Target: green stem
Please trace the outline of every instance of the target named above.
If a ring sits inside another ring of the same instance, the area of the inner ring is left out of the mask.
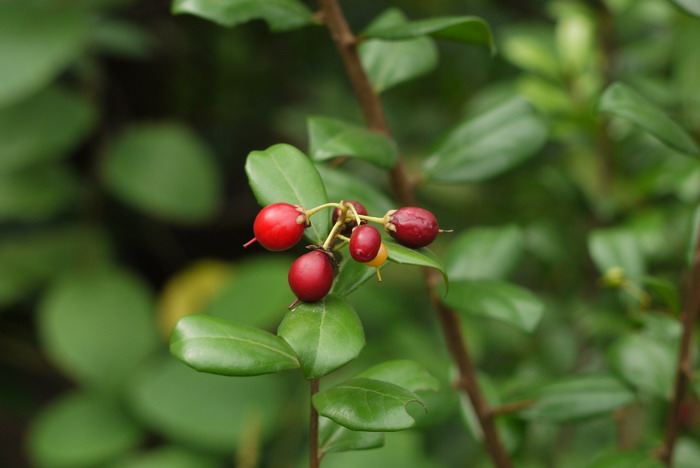
[[[381,224],[385,224],[386,220],[383,216],[382,218],[369,216],[363,215],[359,215],[359,214],[356,216],[362,220],[364,220]]]
[[[320,211],[324,209],[333,207],[337,208],[341,208],[341,205],[337,203],[326,203],[313,208],[309,210],[305,210],[305,214],[308,218]]]

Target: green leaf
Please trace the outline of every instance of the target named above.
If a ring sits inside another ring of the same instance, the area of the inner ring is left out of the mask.
[[[360,286],[372,278],[376,277],[376,269],[368,266],[356,261],[348,255],[340,262],[339,272],[336,276],[331,292],[340,295],[345,296],[356,290]],[[379,269],[383,269],[388,263],[384,263]]]
[[[220,318],[197,314],[184,316],[178,323],[170,336],[170,350],[173,355],[196,370],[215,374],[235,376],[251,376],[278,372],[299,367],[299,363],[293,351],[285,341],[274,335],[258,328],[233,323]]]
[[[357,378],[345,382],[330,389],[316,394],[313,398],[313,405],[320,414],[352,430],[367,431],[396,431],[410,428],[415,424],[415,420],[406,412],[406,406],[412,402],[423,404],[417,395],[410,391],[394,384],[366,378]]]
[[[624,452],[611,452],[596,458],[594,462],[586,467],[588,468],[663,468],[664,465],[657,459],[650,457],[648,453],[639,451],[628,451]]]
[[[447,305],[467,314],[483,315],[503,321],[524,331],[530,333],[535,330],[544,312],[544,305],[538,297],[528,290],[519,286],[506,282],[491,280],[483,280],[479,281],[456,281],[451,283],[451,289],[448,295],[443,300]]]
[[[613,369],[624,379],[634,387],[668,401],[671,396],[674,382],[676,365],[676,353],[672,347],[647,336],[638,334],[628,334],[617,341],[609,352],[609,360]]]
[[[279,326],[278,335],[288,342],[297,354],[305,378],[310,380],[322,377],[357,357],[365,344],[365,336],[359,317],[344,297],[332,294],[316,303],[300,303],[287,314]]]
[[[451,281],[479,279],[505,279],[515,268],[522,254],[524,239],[521,229],[514,224],[501,227],[481,227],[473,228],[459,235],[451,244],[444,256],[445,260],[445,268]]]
[[[687,267],[691,268],[694,264],[697,253],[700,248],[698,244],[700,240],[700,204],[692,217],[692,223],[687,243],[686,254]]]
[[[412,391],[425,390],[430,390],[437,391],[439,388],[439,381],[434,377],[421,365],[415,361],[403,359],[388,361],[375,365],[355,376],[355,378],[367,378],[391,383]]]
[[[375,39],[369,39],[360,43],[358,50],[362,64],[376,92],[381,93],[399,84],[421,76],[431,71],[437,66],[438,58],[437,48],[432,40],[426,37],[421,37],[413,39],[398,41],[386,41]],[[391,27],[406,23],[406,17],[399,9],[391,8],[380,15],[369,25],[368,29]]]
[[[341,120],[322,117],[310,117],[307,121],[309,135],[310,157],[315,161],[324,161],[339,156],[346,156],[360,158],[386,169],[392,168],[396,162],[398,150],[393,140],[363,127],[351,124]]]
[[[592,231],[588,239],[588,247],[591,255],[600,273],[604,275],[614,268],[621,268],[625,276],[634,279],[642,277],[646,269],[641,247],[634,232],[620,228],[611,228],[609,229],[601,229]]]
[[[380,27],[375,25],[363,33],[364,37],[386,40],[401,40],[418,38],[428,35],[433,37],[467,44],[471,44],[488,48],[494,53],[495,48],[490,27],[486,21],[481,18],[473,16],[453,16],[449,17],[441,17],[418,20],[396,25]]]
[[[634,394],[618,380],[610,376],[604,375],[581,375],[560,380],[547,385],[538,391],[535,396],[537,403],[520,414],[527,419],[555,422],[568,422],[608,414],[620,407],[630,404],[636,400]]]
[[[700,444],[693,438],[685,436],[687,437],[681,437],[677,442],[674,451],[673,464],[673,468],[694,468],[697,464],[697,462],[700,457]]]
[[[107,468],[223,468],[223,463],[211,456],[207,455],[182,447],[174,445],[164,445],[148,451],[132,455],[127,457],[107,466]]]
[[[365,450],[380,447],[384,445],[384,434],[377,432],[353,431],[324,417],[319,417],[319,451],[322,453],[334,453],[358,450]]]
[[[152,53],[157,46],[156,40],[146,29],[132,22],[111,19],[106,21],[101,22],[94,32],[94,47],[98,48],[102,53],[120,58],[133,59],[145,59]]]
[[[499,35],[500,41],[500,48],[504,57],[514,65],[523,69],[554,80],[558,82],[561,75],[561,61],[555,43],[553,29],[550,24],[525,24],[519,23],[514,26],[504,28]],[[560,89],[558,85],[555,89]]]
[[[248,155],[245,166],[250,185],[260,205],[265,206],[273,203],[282,202],[303,206],[307,210],[328,202],[325,187],[319,174],[309,159],[297,149],[289,145],[283,144],[277,144],[263,151],[253,151]],[[311,227],[306,229],[306,236],[314,243],[321,244],[330,230],[330,215],[325,211],[313,216]]]
[[[601,96],[598,105],[598,112],[609,113],[630,121],[656,137],[670,147],[687,154],[697,155],[700,151],[696,143],[688,133],[680,126],[666,115],[661,109],[641,95],[623,83],[615,82],[606,89]]]
[[[174,0],[172,7],[173,13],[187,13],[199,16],[227,27],[232,27],[256,19],[261,19],[266,21],[271,31],[276,32],[286,31],[300,28],[314,21],[312,14],[304,4],[296,0]]]
[[[432,152],[425,163],[425,171],[429,180],[442,183],[480,182],[517,166],[539,151],[547,140],[547,128],[545,123],[527,102],[520,98],[512,97],[501,101],[482,111],[464,120],[451,130]]]
[[[682,10],[691,15],[696,17],[700,17],[700,0],[670,0]]]
[[[104,388],[113,388],[121,385],[123,381],[152,350],[158,343],[155,331],[153,298],[148,288],[140,279],[125,271],[117,270],[104,270],[100,271],[75,272],[57,281],[47,293],[42,302],[39,313],[39,329],[45,351],[64,371],[83,383]]]
[[[222,193],[222,181],[212,153],[199,138],[186,127],[175,123],[150,123],[131,126],[110,148],[105,155],[103,174],[107,187],[125,202],[152,215],[172,221],[184,223],[195,223],[204,221],[212,216],[218,207]]]
[[[98,466],[129,449],[135,448],[144,438],[143,430],[116,402],[97,395],[78,393],[69,393],[62,396],[41,411],[32,425],[28,440],[29,454],[35,466],[68,467]]]
[[[663,278],[646,276],[642,278],[644,286],[653,292],[673,313],[678,314],[680,311],[680,300],[678,290],[678,286],[673,282]]]
[[[399,264],[430,267],[439,270],[443,277],[447,288],[449,283],[447,275],[439,257],[427,248],[412,249],[391,241],[384,239],[383,242],[386,245],[388,253],[388,259]]]
[[[89,28],[89,17],[82,9],[63,4],[51,4],[45,1],[43,5],[30,2],[5,2],[0,5],[0,107],[22,100],[47,85],[78,57],[86,44]]]
[[[83,97],[57,87],[51,87],[27,99],[0,109],[0,173],[25,167],[38,162],[63,158],[86,136],[96,121],[97,110],[93,102]]]
[[[340,201],[340,200],[357,201],[361,203],[367,209],[368,213],[382,215],[392,209],[395,209],[396,204],[392,201],[382,192],[362,178],[337,168],[331,169],[317,164],[317,168],[325,184],[327,191],[329,200]]]

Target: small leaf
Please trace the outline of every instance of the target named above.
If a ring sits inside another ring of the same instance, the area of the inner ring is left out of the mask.
[[[271,31],[279,32],[297,29],[313,22],[313,16],[304,4],[296,0],[173,0],[172,13],[187,13],[199,16],[227,27],[232,27],[256,19],[266,20]]]
[[[547,127],[541,118],[525,100],[513,96],[496,104],[464,120],[448,133],[433,151],[425,163],[426,176],[432,181],[444,183],[480,182],[517,166],[540,150],[547,138]]]
[[[428,372],[423,366],[416,362],[411,360],[400,359],[389,361],[373,366],[366,370],[355,376],[355,378],[367,378],[391,383],[415,392],[419,390],[430,390],[437,391],[439,388],[439,381]]]
[[[279,326],[278,335],[288,342],[297,354],[305,378],[310,380],[322,377],[357,357],[365,344],[365,335],[359,318],[344,296],[329,295],[317,303],[300,303],[287,314]]]
[[[170,340],[171,353],[186,364],[201,372],[234,376],[247,376],[260,375],[298,368],[299,363],[293,351],[285,341],[274,335],[258,328],[233,323],[220,318],[197,314],[184,316],[178,323],[172,333]]]
[[[522,253],[524,241],[521,229],[514,224],[501,227],[483,227],[471,229],[461,234],[453,241],[445,255],[445,268],[451,281],[473,279],[505,279],[514,269]]]
[[[412,249],[386,239],[382,241],[386,245],[388,253],[388,259],[396,263],[401,264],[430,267],[440,271],[447,287],[448,283],[448,278],[444,268],[439,257],[427,248]]]
[[[598,111],[615,115],[630,121],[656,137],[665,144],[686,154],[697,155],[700,151],[696,143],[688,133],[680,126],[666,115],[660,108],[626,85],[616,81],[606,89],[601,96],[598,105]]]
[[[350,380],[334,387],[316,394],[313,398],[313,403],[319,414],[328,418],[352,430],[365,431],[396,431],[410,428],[415,424],[415,420],[406,412],[406,404],[413,402],[422,403],[418,396],[408,390],[394,384],[366,378],[359,378]]]
[[[361,42],[358,49],[363,66],[376,92],[380,93],[402,83],[426,74],[436,67],[438,60],[437,48],[432,40],[426,36],[413,39],[398,41],[386,41],[375,39],[368,39]],[[398,9],[392,8],[387,10],[375,19],[367,29],[390,27],[406,23],[406,16]]]
[[[600,273],[604,275],[614,268],[621,268],[625,276],[631,278],[639,278],[645,273],[645,264],[641,248],[634,233],[625,229],[617,228],[611,228],[609,229],[601,229],[592,231],[588,239],[588,245],[590,253]]]
[[[443,301],[448,305],[464,313],[483,315],[503,321],[526,332],[533,332],[540,320],[544,311],[544,305],[538,297],[526,289],[510,283],[492,280],[485,280],[481,281],[462,281],[452,282],[450,292]]]
[[[336,423],[329,419],[324,417],[319,417],[319,451],[322,453],[335,453],[348,451],[365,450],[380,447],[384,445],[384,434],[379,432],[354,431]]]
[[[310,156],[315,161],[324,161],[339,156],[348,156],[363,159],[386,169],[392,168],[396,162],[398,150],[394,141],[380,134],[359,126],[350,124],[341,120],[322,117],[312,117],[307,120],[309,136]]]
[[[700,18],[700,0],[671,0],[674,4],[678,6],[680,9],[693,16]]]
[[[360,202],[367,209],[368,213],[378,214],[382,215],[390,210],[395,208],[396,204],[392,201],[382,192],[362,178],[338,168],[328,168],[317,164],[317,168],[325,184],[327,191],[329,200],[351,200]]]
[[[635,395],[618,380],[611,376],[603,375],[581,375],[560,380],[545,386],[535,394],[536,404],[520,413],[526,419],[556,422],[564,422],[578,420],[607,414],[618,408],[629,404],[635,401]]]
[[[306,156],[294,147],[284,144],[277,144],[263,151],[253,151],[248,156],[245,166],[250,185],[260,205],[265,206],[273,203],[282,202],[303,206],[307,210],[328,202],[325,187],[317,170]],[[325,211],[313,216],[311,227],[306,229],[306,235],[314,243],[321,244],[330,230],[330,215]]]
[[[339,273],[337,274],[332,288],[332,292],[341,296],[345,296],[356,290],[360,286],[372,278],[376,278],[376,272],[375,268],[366,266],[362,263],[356,261],[347,255],[340,263]],[[388,264],[386,263],[379,268],[383,268]]]

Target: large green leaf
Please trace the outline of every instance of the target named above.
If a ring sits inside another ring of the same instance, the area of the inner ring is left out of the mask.
[[[375,39],[369,39],[364,41],[359,45],[358,49],[363,66],[376,92],[383,92],[398,84],[426,74],[436,67],[438,60],[437,48],[431,39],[426,37],[397,41],[386,41]],[[406,16],[398,9],[392,8],[379,15],[368,27],[368,31],[390,27],[406,23]]]
[[[382,135],[359,126],[340,120],[323,117],[310,117],[307,121],[309,137],[310,157],[315,161],[324,161],[339,156],[348,156],[363,159],[383,168],[388,169],[392,168],[396,162],[398,149],[394,141]]]
[[[39,329],[44,347],[48,355],[66,372],[82,382],[101,387],[113,387],[121,385],[125,379],[158,344],[155,329],[152,294],[142,280],[125,271],[117,270],[101,270],[73,273],[59,280],[47,293],[41,305],[39,316]]]
[[[317,168],[325,184],[329,200],[337,202],[341,200],[350,201],[358,201],[365,207],[370,215],[380,217],[390,210],[395,209],[396,205],[382,192],[362,178],[338,168],[333,169],[318,165]]]
[[[115,402],[96,395],[80,393],[70,393],[53,402],[39,413],[30,430],[28,441],[29,454],[35,466],[52,467],[76,468],[102,465],[109,460],[138,445],[144,437],[143,429]]]
[[[615,82],[606,89],[601,96],[598,105],[599,112],[609,113],[628,120],[642,128],[656,137],[665,144],[684,153],[695,155],[700,154],[700,149],[696,143],[686,131],[664,113],[661,109],[631,88],[621,82]]]
[[[614,268],[621,268],[624,275],[630,278],[640,278],[645,273],[645,263],[641,247],[634,232],[619,228],[593,230],[588,239],[588,245],[590,253],[600,273],[604,275]]]
[[[83,97],[59,88],[49,88],[29,98],[0,109],[0,173],[27,166],[37,162],[65,157],[68,153],[89,131],[96,119],[97,110],[93,102]]]
[[[14,1],[0,3],[0,107],[19,101],[34,93],[49,83],[79,56],[85,45],[89,29],[89,18],[84,10],[63,4]]]
[[[618,408],[629,404],[635,401],[635,395],[618,380],[610,376],[604,375],[583,375],[564,379],[549,384],[542,388],[535,394],[536,404],[521,413],[526,419],[556,422],[564,422],[578,420],[607,414]]]
[[[415,361],[403,359],[398,359],[384,362],[376,365],[366,370],[355,376],[355,378],[367,378],[391,383],[412,391],[425,390],[432,390],[437,391],[439,388],[439,381],[434,377],[421,365]]]
[[[424,164],[427,177],[435,182],[448,183],[479,182],[495,176],[520,164],[537,152],[546,143],[547,133],[546,124],[527,102],[517,96],[500,101],[494,105],[464,120],[451,130],[432,152]]]
[[[481,280],[479,281],[457,281],[451,283],[451,288],[447,296],[443,300],[447,305],[467,314],[485,315],[508,323],[526,332],[534,332],[542,316],[545,307],[541,300],[529,290],[510,283],[493,280]]]
[[[421,248],[415,249],[409,248],[392,241],[384,240],[388,253],[388,259],[399,264],[429,267],[439,270],[442,275],[446,285],[448,285],[448,279],[445,270],[439,257],[427,248]]]
[[[445,255],[445,268],[451,281],[479,279],[504,279],[513,271],[519,260],[523,249],[524,239],[521,229],[515,225],[507,225],[502,227],[482,227],[474,228],[464,232],[454,239]]]
[[[616,342],[609,352],[609,358],[611,365],[615,371],[634,387],[666,400],[670,399],[673,388],[676,366],[676,353],[673,347],[664,342],[660,342],[647,336],[638,334],[629,334]]]
[[[319,174],[309,159],[297,149],[289,145],[283,144],[277,144],[263,151],[253,151],[248,155],[245,166],[250,185],[260,205],[266,206],[273,203],[282,202],[303,206],[307,210],[328,202],[325,187]],[[313,216],[311,227],[306,229],[306,235],[314,243],[321,245],[330,229],[330,216],[326,210]]]
[[[700,17],[700,0],[671,0],[672,2],[684,11],[689,14],[696,17]]]
[[[125,457],[112,464],[108,464],[106,468],[223,468],[225,465],[216,458],[208,454],[203,454],[199,452],[175,445],[160,445],[157,448]]]
[[[173,13],[188,13],[199,16],[225,26],[230,27],[256,19],[261,19],[267,22],[271,31],[277,32],[297,29],[313,22],[313,15],[302,2],[294,0],[174,0],[172,7]]]
[[[185,363],[198,371],[231,376],[248,376],[266,374],[300,367],[299,363],[293,351],[285,341],[274,335],[258,328],[233,323],[220,318],[197,314],[193,314],[184,317],[178,322],[170,337],[170,349],[172,354]]]
[[[211,217],[219,206],[222,190],[222,182],[213,155],[203,142],[186,127],[175,123],[150,123],[135,125],[129,128],[114,142],[105,155],[103,175],[108,188],[125,202],[152,215],[176,222],[189,223],[201,222]]]
[[[415,420],[406,412],[406,406],[412,402],[422,403],[418,396],[412,392],[397,385],[368,378],[358,378],[347,381],[332,388],[316,394],[313,398],[313,405],[320,414],[352,430],[367,431],[396,431],[410,428],[415,424]]]
[[[339,272],[336,277],[331,291],[336,294],[345,296],[356,290],[360,286],[372,278],[377,278],[376,269],[356,261],[351,256],[346,255],[340,263]],[[386,263],[379,268],[383,268],[388,264]]]
[[[300,303],[286,315],[278,329],[278,335],[288,342],[297,354],[305,378],[310,380],[321,377],[342,366],[358,356],[365,344],[365,338],[363,328],[358,316],[346,299],[342,296],[331,294],[316,303]]]
[[[319,417],[319,451],[322,453],[333,453],[356,450],[364,450],[381,447],[384,443],[384,434],[377,432],[355,431],[349,429],[325,417]]]

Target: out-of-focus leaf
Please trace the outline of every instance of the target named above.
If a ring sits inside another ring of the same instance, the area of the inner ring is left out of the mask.
[[[380,447],[384,445],[384,434],[377,432],[353,431],[324,417],[319,417],[319,451],[322,453],[333,453],[357,450],[365,450]]]
[[[304,376],[308,380],[316,379],[342,366],[358,356],[365,344],[365,339],[362,323],[354,310],[344,297],[332,294],[315,303],[307,303],[301,302],[288,313],[279,326],[278,335],[290,344],[298,356]]]
[[[350,201],[358,201],[366,208],[371,215],[382,216],[388,211],[396,208],[396,204],[389,199],[383,192],[379,191],[376,187],[359,177],[351,174],[338,168],[329,168],[319,165],[317,168],[326,186],[329,200],[337,202],[341,200]]]
[[[426,74],[436,67],[438,60],[437,48],[431,39],[424,37],[398,41],[386,41],[375,39],[369,39],[362,42],[358,49],[362,63],[376,92],[383,92],[401,83]],[[391,8],[380,15],[368,26],[367,30],[389,28],[407,23],[405,15],[398,9]]]
[[[452,281],[472,279],[504,279],[513,271],[519,260],[522,252],[524,241],[521,229],[514,224],[501,227],[481,227],[468,230],[454,239],[445,255],[445,268],[449,277]]]
[[[415,424],[415,420],[406,412],[406,406],[412,402],[423,403],[418,396],[406,389],[394,384],[366,378],[358,378],[347,381],[332,388],[318,393],[313,398],[313,403],[319,414],[328,418],[352,430],[365,431],[396,431],[410,428]]]
[[[365,378],[379,380],[397,385],[411,391],[426,390],[432,390],[437,391],[439,388],[439,381],[434,377],[421,365],[415,361],[402,359],[388,361],[375,365],[355,376],[355,378]]]
[[[86,43],[89,27],[89,18],[85,10],[68,5],[51,3],[21,2],[20,1],[0,3],[0,107],[19,101],[34,93],[49,83],[79,56]]]
[[[557,78],[561,74],[560,65],[560,60],[557,53],[552,28],[548,25],[519,25],[511,29],[506,28],[501,35],[500,49],[507,60],[522,69],[540,74],[550,78]]]
[[[332,289],[332,293],[345,296],[356,290],[361,285],[372,278],[376,278],[376,269],[368,266],[356,261],[347,255],[340,264],[339,272],[336,276]],[[383,268],[388,264],[386,263],[379,268]]]
[[[673,465],[674,468],[694,468],[700,458],[700,444],[692,438],[688,437],[682,437],[677,442],[674,450]]]
[[[155,40],[146,30],[134,23],[130,22],[114,20],[110,20],[101,24],[96,28],[94,40],[97,47],[103,52],[114,56],[135,59],[142,59],[147,57],[155,47]]]
[[[448,278],[441,261],[439,257],[427,248],[412,249],[399,244],[392,241],[384,240],[388,253],[388,259],[399,264],[430,267],[439,270],[443,277],[446,287],[448,287]]]
[[[221,468],[224,466],[222,462],[213,457],[175,445],[166,445],[144,452],[128,456],[114,463],[107,466],[107,468]]]
[[[324,184],[318,172],[307,156],[292,146],[284,144],[277,144],[263,151],[253,151],[248,155],[245,166],[250,185],[260,205],[265,206],[273,203],[282,202],[303,206],[307,210],[328,202]],[[313,216],[311,227],[307,228],[305,234],[312,242],[321,245],[330,229],[330,215],[325,211]]]
[[[664,465],[657,459],[649,456],[647,452],[633,451],[628,451],[624,452],[612,452],[596,458],[594,462],[586,467],[588,468],[663,468]]]
[[[588,247],[591,255],[600,273],[604,275],[614,268],[621,268],[625,276],[631,278],[640,278],[645,273],[645,264],[641,248],[634,233],[625,229],[617,228],[601,229],[592,231],[588,239]]]
[[[198,371],[231,376],[250,376],[273,373],[285,370],[299,368],[299,363],[294,352],[284,340],[261,329],[232,323],[224,319],[198,314],[184,316],[176,326],[170,338],[170,349],[172,354],[185,363]]]
[[[665,114],[661,109],[641,95],[623,83],[615,82],[606,89],[601,96],[598,105],[598,111],[615,115],[630,121],[656,137],[665,144],[686,154],[695,155],[700,154],[700,149],[694,140],[684,129]]]
[[[700,17],[700,0],[671,0],[671,2],[678,6],[682,10],[691,15],[696,17]]]
[[[129,449],[136,447],[144,437],[143,429],[124,412],[117,403],[96,395],[77,393],[68,393],[42,410],[34,422],[29,435],[28,445],[30,456],[36,466],[59,467],[79,467],[98,466]]]
[[[698,206],[692,219],[692,223],[687,243],[686,254],[686,259],[688,267],[691,268],[694,264],[697,254],[699,248],[700,250],[700,245],[697,244],[700,240],[700,206]]]
[[[547,128],[544,122],[528,103],[521,98],[511,97],[497,103],[473,116],[468,117],[451,130],[432,152],[425,163],[425,171],[429,180],[442,183],[458,183],[483,181],[515,167],[536,153],[544,145],[547,135]]]
[[[678,286],[674,283],[666,279],[655,277],[645,276],[643,279],[644,286],[656,294],[659,298],[673,313],[680,313],[680,301],[678,291]]]
[[[266,21],[271,31],[278,32],[297,29],[313,22],[313,15],[302,2],[295,0],[267,0],[263,1],[253,0],[174,0],[172,7],[173,13],[189,13],[215,22],[223,26],[232,27],[256,19],[261,19]]]
[[[526,419],[556,422],[562,422],[573,421],[607,414],[618,408],[629,404],[635,401],[635,395],[618,380],[611,376],[603,375],[583,375],[564,379],[549,384],[539,390],[534,396],[536,404],[520,413]]]
[[[204,143],[187,128],[175,123],[150,123],[131,126],[105,153],[104,178],[107,187],[125,202],[152,215],[168,220],[185,223],[201,222],[211,217],[219,206],[222,190],[221,178],[213,156]]]
[[[382,135],[359,126],[340,120],[323,117],[312,117],[307,120],[309,137],[310,157],[315,161],[324,161],[339,156],[347,156],[359,158],[370,162],[382,168],[389,169],[393,167],[396,161],[398,149],[394,141]]]
[[[595,52],[595,46],[596,25],[594,21],[594,16],[583,4],[569,3],[560,3],[554,7],[555,14],[558,18],[556,28],[556,39],[558,54],[561,58],[565,68],[569,73],[577,77],[583,75]]]

